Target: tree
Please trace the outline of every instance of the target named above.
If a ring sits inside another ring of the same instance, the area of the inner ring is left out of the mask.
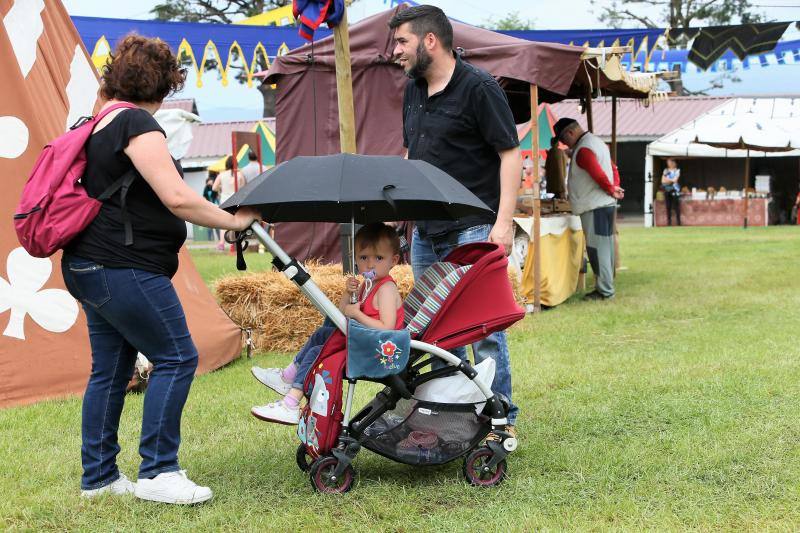
[[[291,4],[291,0],[166,0],[150,10],[157,20],[168,20],[190,22],[210,22],[228,24],[239,18],[255,16],[270,10]]]
[[[529,30],[534,28],[534,22],[530,19],[522,19],[519,12],[515,11],[507,14],[506,16],[495,21],[493,17],[489,17],[481,27],[494,30]]]
[[[754,12],[750,0],[612,0],[611,5],[600,5],[597,0],[592,0],[592,5],[600,8],[599,19],[614,28],[619,28],[627,23],[634,22],[650,28],[666,27],[675,28],[688,28],[694,25],[722,25],[739,22],[743,23],[760,22],[764,19],[762,14]],[[648,12],[660,10],[657,17],[651,17]]]
[[[211,22],[228,24],[238,19],[258,15],[264,12],[291,4],[291,0],[166,0],[156,5],[151,11],[157,20],[166,20],[190,22]],[[275,92],[270,85],[260,83],[256,85],[262,96],[264,104],[262,116],[275,116]],[[239,68],[235,76],[239,83],[245,83],[247,78],[244,69]],[[268,67],[262,56],[257,55],[258,69],[264,70]],[[206,61],[206,71],[217,67],[221,57],[216,61]],[[247,62],[247,58],[240,58],[236,58]]]

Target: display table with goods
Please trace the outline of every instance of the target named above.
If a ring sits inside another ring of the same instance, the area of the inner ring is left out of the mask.
[[[514,218],[517,229],[514,250],[514,255],[520,258],[522,266],[520,292],[527,304],[533,304],[535,285],[534,264],[538,260],[540,267],[539,284],[541,304],[550,307],[558,305],[573,295],[577,287],[584,255],[585,241],[579,217],[571,214],[555,214],[541,217],[539,233],[540,247],[539,259],[535,255],[534,247],[526,245],[533,240],[533,218],[522,216]]]
[[[745,211],[745,198],[740,190],[728,191],[722,190],[718,191],[710,190],[695,190],[691,193],[685,192],[680,195],[680,212],[681,226],[741,226]],[[769,221],[768,210],[771,199],[768,194],[754,192],[750,190],[746,202],[748,226],[767,226]],[[667,226],[668,219],[666,205],[663,194],[659,190],[654,205],[654,220],[657,227]],[[677,223],[673,212],[673,224]]]

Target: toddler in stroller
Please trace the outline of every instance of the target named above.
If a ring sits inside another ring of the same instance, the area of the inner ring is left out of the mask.
[[[402,329],[404,325],[404,315],[403,302],[396,285],[389,272],[400,260],[400,240],[393,228],[379,222],[361,226],[355,237],[356,262],[359,272],[365,276],[365,281],[360,287],[356,278],[348,277],[343,294],[339,303],[339,308],[345,316],[369,328],[380,330]],[[328,319],[324,324],[313,333],[289,366],[283,369],[253,367],[252,372],[255,378],[267,387],[284,396],[281,400],[266,405],[253,407],[250,414],[265,421],[296,426],[300,420],[300,401],[303,396],[303,384],[310,368],[323,346],[337,327]],[[354,292],[358,294],[358,303],[351,303],[351,296]]]

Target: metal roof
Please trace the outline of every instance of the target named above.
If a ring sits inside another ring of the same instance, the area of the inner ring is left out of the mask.
[[[231,122],[217,122],[201,123],[193,125],[193,139],[184,159],[199,159],[218,158],[226,155],[230,155],[232,150],[231,137],[232,132],[237,131],[251,132],[258,121],[235,121]],[[261,119],[274,134],[275,131],[275,119],[273,117]]]
[[[621,140],[654,140],[678,128],[687,122],[731,100],[732,97],[691,96],[693,97],[671,97],[667,100],[653,102],[646,108],[641,100],[631,99],[617,99],[617,137]],[[611,98],[601,98],[592,102],[594,133],[602,137],[611,137]],[[570,117],[578,120],[584,129],[586,128],[586,115],[581,113],[578,100],[567,100],[551,105],[551,109],[556,118]]]
[[[197,115],[198,113],[195,100],[192,98],[187,99],[166,99],[162,102],[161,109],[180,109]]]

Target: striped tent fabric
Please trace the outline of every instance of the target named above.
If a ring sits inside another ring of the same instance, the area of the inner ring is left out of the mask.
[[[404,302],[404,306],[406,321],[406,329],[410,331],[413,337],[419,336],[427,327],[455,286],[472,265],[459,266],[453,263],[443,262],[436,262],[427,269],[416,283]]]

